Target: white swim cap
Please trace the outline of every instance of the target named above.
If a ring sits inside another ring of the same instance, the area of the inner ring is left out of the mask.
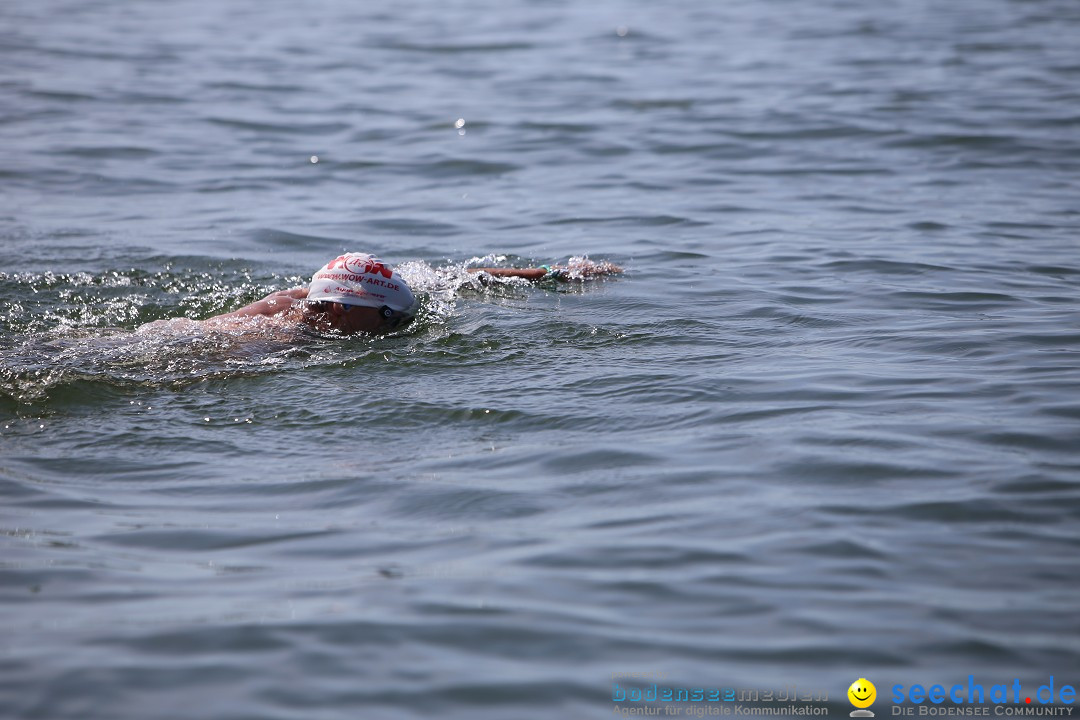
[[[373,255],[365,253],[347,253],[334,259],[314,274],[310,284],[307,299],[313,302],[330,302],[379,308],[386,305],[395,311],[412,312],[416,299],[408,286],[398,273]]]

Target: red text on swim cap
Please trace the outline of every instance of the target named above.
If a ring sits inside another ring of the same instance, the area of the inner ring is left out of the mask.
[[[328,270],[339,268],[343,268],[351,272],[356,273],[381,274],[389,280],[392,276],[392,270],[369,256],[355,256],[343,255],[330,262],[327,266]]]

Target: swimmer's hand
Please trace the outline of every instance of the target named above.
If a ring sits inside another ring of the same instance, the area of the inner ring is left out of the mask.
[[[569,281],[622,273],[623,268],[612,263],[604,261],[597,262],[579,258],[571,258],[567,265],[554,265],[536,268],[466,268],[471,273],[486,273],[496,277],[515,277],[535,281],[550,279]]]
[[[571,258],[565,266],[553,266],[553,269],[557,269],[566,276],[566,279],[581,279],[622,273],[624,268],[607,261],[592,261],[586,258]]]
[[[292,308],[297,301],[305,299],[308,294],[308,288],[293,288],[288,290],[277,291],[256,302],[232,312],[212,317],[208,320],[230,319],[263,316],[273,316],[284,312]]]

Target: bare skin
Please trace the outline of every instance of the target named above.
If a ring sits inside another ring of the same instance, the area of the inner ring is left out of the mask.
[[[362,332],[372,333],[381,330],[384,322],[376,308],[331,302],[313,304],[304,302],[308,295],[308,288],[294,288],[273,293],[258,301],[232,312],[208,318],[208,323],[227,323],[233,320],[263,316],[295,316],[295,320],[321,332],[336,331],[346,335]]]
[[[212,320],[221,320],[261,316],[272,316],[291,310],[300,301],[306,299],[308,292],[308,288],[294,288],[289,290],[277,291],[256,302],[234,311],[209,318]]]
[[[621,267],[608,262],[591,262],[573,263],[564,266],[558,265],[549,266],[553,279],[567,279],[574,276],[581,278],[586,278],[614,274],[619,274],[624,271]],[[535,281],[546,279],[549,275],[549,268],[469,268],[468,273],[486,273],[496,277],[515,277]]]

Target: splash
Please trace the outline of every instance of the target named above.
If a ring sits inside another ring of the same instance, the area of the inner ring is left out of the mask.
[[[469,272],[469,268],[501,266],[506,264],[508,256],[490,254],[483,256],[477,256],[458,263],[451,263],[438,267],[419,261],[409,261],[396,266],[397,271],[414,291],[422,295],[422,304],[418,320],[429,323],[443,324],[454,315],[458,302],[462,297],[475,296],[505,296],[509,294],[520,294],[532,284],[517,278],[496,278],[474,272]]]
[[[208,323],[203,320],[261,298],[272,291],[303,284],[301,276],[255,275],[243,268],[185,269],[166,263],[162,271],[112,270],[96,275],[88,273],[0,274],[0,320],[5,330],[0,336],[0,395],[23,405],[45,401],[55,389],[87,382],[119,386],[184,384],[234,375],[279,371],[284,368],[356,361],[401,337],[415,341],[445,332],[463,298],[522,298],[537,290],[537,285],[518,278],[501,278],[469,269],[535,264],[505,255],[491,254],[436,266],[420,261],[401,262],[396,269],[422,301],[416,320],[398,332],[383,337],[318,335],[277,316]],[[563,279],[578,280],[593,276],[604,264],[573,256],[564,265]],[[567,283],[541,283],[542,289],[566,291]]]

